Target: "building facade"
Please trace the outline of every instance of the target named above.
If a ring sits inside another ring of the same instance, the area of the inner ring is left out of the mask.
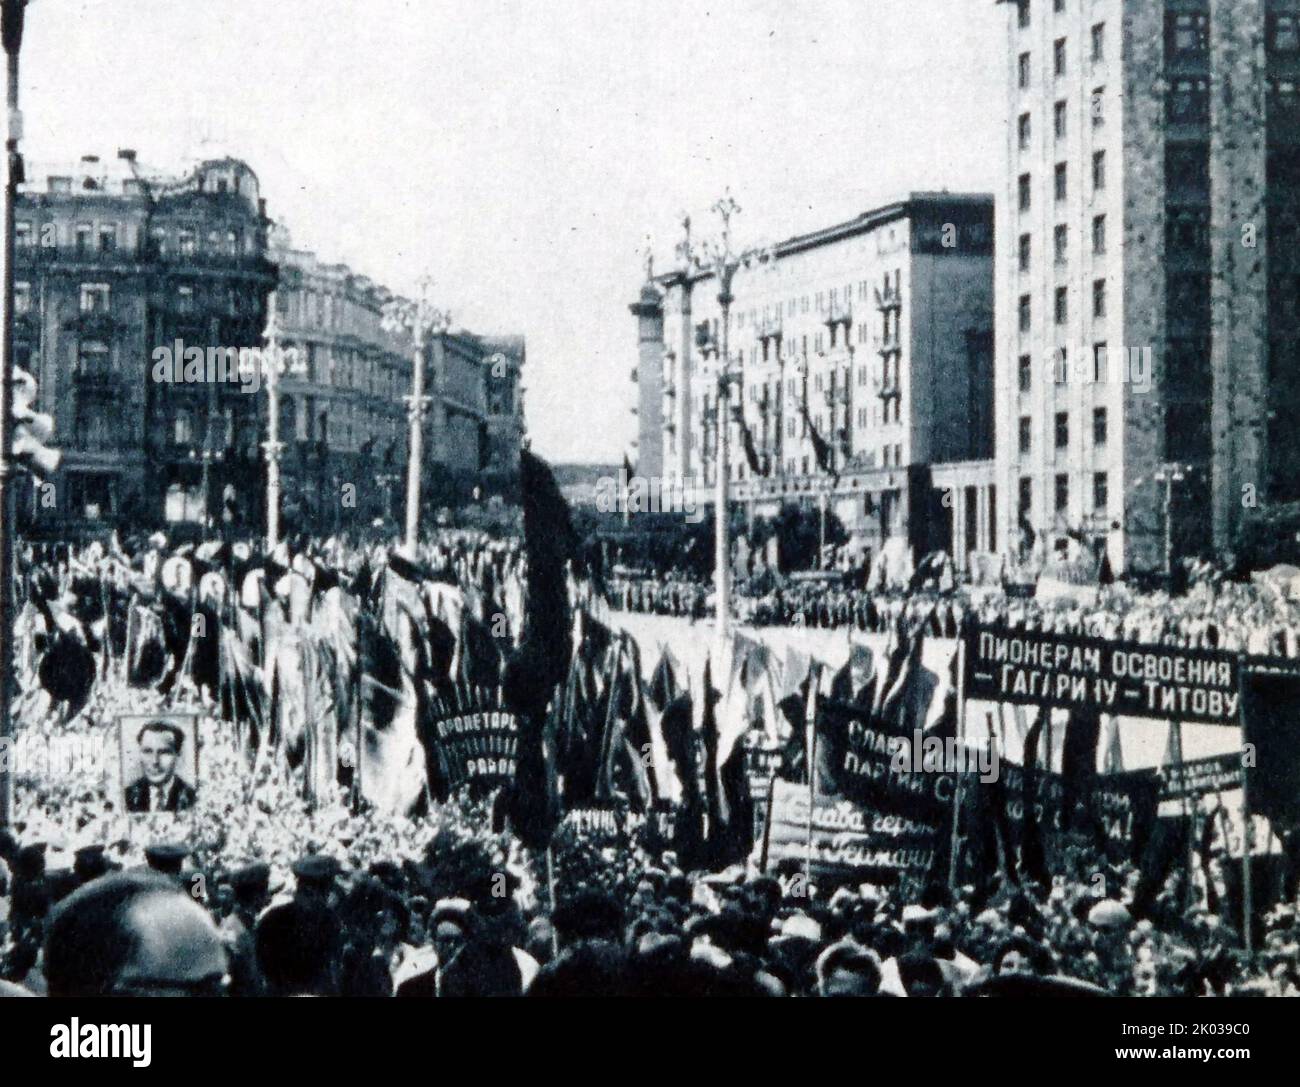
[[[276,272],[266,255],[268,223],[256,176],[246,164],[231,158],[206,161],[183,173],[168,174],[141,166],[133,149],[122,149],[113,160],[87,155],[74,165],[29,166],[15,213],[15,360],[39,381],[39,409],[55,417],[56,443],[65,452],[65,465],[52,479],[31,489],[22,506],[22,522],[31,531],[60,531],[118,523],[145,524],[187,516],[199,520],[204,503],[214,519],[222,515],[222,502],[256,467],[258,432],[256,398],[246,395],[238,381],[153,381],[156,351],[254,347],[259,341]],[[234,503],[230,516],[255,522],[258,514]]]
[[[1084,537],[1118,569],[1160,570],[1177,555],[1228,547],[1252,505],[1300,498],[1300,449],[1293,406],[1300,382],[1295,241],[1300,234],[1300,4],[1293,0],[1021,0],[1000,6],[1006,21],[1007,146],[998,222],[997,380],[998,479],[1009,499],[1001,515],[1007,534],[1063,550],[1070,535]]]
[[[731,496],[759,516],[773,516],[784,502],[826,506],[837,514],[859,546],[874,552],[895,538],[919,550],[993,548],[996,499],[988,470],[978,468],[972,478],[978,535],[953,539],[958,520],[932,478],[935,465],[990,461],[993,453],[993,198],[985,195],[918,193],[847,222],[780,242],[762,268],[737,272],[727,346],[742,375],[732,391]],[[700,506],[714,502],[722,314],[715,275],[707,271],[678,269],[651,278],[630,309],[638,321],[638,475],[659,481],[664,494],[689,496]],[[967,478],[960,466],[948,472],[964,489]]]
[[[342,264],[322,262],[314,253],[292,248],[281,232],[271,250],[280,272],[275,298],[280,345],[293,362],[280,379],[280,439],[284,444],[281,462],[283,512],[286,526],[324,532],[336,531],[359,515],[366,523],[378,517],[399,520],[404,494],[408,425],[404,400],[411,387],[413,343],[409,335],[383,329],[383,307],[394,298],[391,292]]]

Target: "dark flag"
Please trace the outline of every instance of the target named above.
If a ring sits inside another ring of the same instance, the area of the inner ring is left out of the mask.
[[[1086,707],[1070,711],[1063,744],[1062,767],[1062,830],[1068,830],[1077,825],[1076,804],[1081,801],[1090,806],[1090,798],[1096,775],[1097,752],[1101,729],[1100,714],[1095,708]],[[1093,814],[1090,810],[1085,813],[1084,822],[1085,826],[1093,822]]]
[[[734,412],[734,417],[740,428],[743,449],[752,475],[757,476],[765,476],[769,473],[764,470],[754,442],[752,433],[746,422],[742,406],[737,405]]]
[[[1253,746],[1253,762],[1245,767],[1247,794],[1251,812],[1264,815],[1272,822],[1284,827],[1293,826],[1300,817],[1300,676],[1248,671],[1245,676],[1245,692],[1243,708],[1243,742]]]
[[[1051,712],[1044,706],[1027,733],[1024,741],[1021,845],[1020,870],[1024,878],[1045,888],[1050,884],[1041,832],[1036,815],[1036,786],[1038,747],[1044,726]]]
[[[812,442],[816,461],[820,470],[830,474],[837,483],[840,475],[834,466],[833,450],[830,445],[820,434],[816,428],[809,414],[805,402],[800,408],[802,417],[808,429],[809,435]]]
[[[565,681],[571,655],[571,614],[565,565],[577,552],[577,543],[568,507],[547,464],[525,449],[520,458],[520,486],[523,508],[526,586],[521,644],[506,664],[503,687],[506,706],[518,715],[520,730],[516,778],[504,801],[513,829],[525,843],[542,849],[549,841],[558,817],[547,782],[556,769],[547,763],[543,738],[548,706],[558,685]]]

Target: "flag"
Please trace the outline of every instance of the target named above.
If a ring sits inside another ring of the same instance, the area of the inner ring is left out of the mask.
[[[808,412],[806,402],[800,405],[800,409],[803,420],[808,430],[813,447],[816,461],[820,470],[830,474],[837,483],[840,475],[835,469],[833,452],[829,444],[818,432]]]
[[[746,422],[742,405],[737,405],[734,410],[734,418],[739,426],[742,440],[742,445],[751,474],[755,476],[767,476],[768,472],[764,469],[755,445],[752,433]]]
[[[1040,829],[1036,815],[1036,768],[1039,740],[1050,714],[1044,709],[1026,733],[1022,771],[1023,776],[1020,872],[1024,878],[1045,888],[1050,882]]]
[[[1062,830],[1068,830],[1077,825],[1076,805],[1081,799],[1088,808],[1084,818],[1085,825],[1094,821],[1089,799],[1096,774],[1097,753],[1101,727],[1100,714],[1092,707],[1070,710],[1063,743],[1062,772]]]
[[[551,782],[557,768],[545,758],[544,733],[548,706],[557,688],[566,678],[571,654],[571,613],[565,567],[578,550],[569,509],[548,466],[526,449],[520,457],[520,485],[523,507],[526,589],[521,643],[507,663],[502,680],[506,704],[519,718],[520,730],[516,780],[506,794],[504,808],[515,831],[526,844],[542,847],[549,841],[559,814],[550,803],[556,792]]]
[[[704,676],[704,704],[701,730],[705,753],[707,823],[706,857],[709,868],[720,869],[743,860],[752,850],[753,818],[743,746],[736,744],[729,753],[724,754],[724,738],[720,731],[716,710],[718,693],[712,686],[711,661],[706,657]]]

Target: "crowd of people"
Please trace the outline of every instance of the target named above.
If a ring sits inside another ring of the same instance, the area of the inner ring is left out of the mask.
[[[0,839],[0,987],[10,994],[93,995],[107,994],[423,996],[484,995],[630,995],[915,996],[1037,993],[1167,995],[1300,995],[1300,900],[1286,898],[1269,913],[1254,955],[1244,953],[1239,927],[1177,868],[1151,902],[1137,895],[1138,873],[1131,865],[1109,870],[1099,891],[1092,857],[1082,844],[1045,887],[1004,874],[974,886],[905,879],[891,886],[834,880],[796,865],[762,871],[756,856],[720,871],[692,867],[661,839],[619,812],[617,835],[575,825],[544,850],[525,846],[502,823],[490,797],[465,789],[414,818],[380,813],[342,786],[307,799],[282,765],[268,759],[250,767],[210,693],[183,683],[129,688],[99,666],[89,699],[77,711],[29,696],[22,704],[21,727],[51,750],[61,741],[100,738],[119,714],[191,709],[200,714],[201,786],[186,812],[130,814],[104,765],[92,762],[61,768],[17,765],[14,821]],[[944,614],[942,633],[968,615],[1044,629],[1286,652],[1294,604],[1263,587],[1203,581],[1179,599],[1107,589],[1095,609],[931,587],[906,595],[782,585],[760,600],[772,622],[862,626]],[[461,536],[439,540],[422,550],[428,568],[498,598],[516,592],[520,548],[511,542]],[[117,561],[109,550],[24,557],[26,574],[63,581],[73,597],[78,568]],[[695,614],[703,585],[643,586],[638,602],[672,597]],[[359,575],[371,551],[331,544],[338,569]],[[31,696],[38,662],[28,661],[24,692]],[[131,939],[145,929],[168,934],[162,942]],[[608,584],[616,604],[628,585]]]
[[[1137,590],[1121,583],[1091,588],[1073,597],[1067,592],[1047,597],[1013,595],[995,588],[958,585],[943,590],[931,584],[910,589],[870,589],[785,578],[775,585],[740,582],[735,585],[737,618],[753,626],[801,626],[811,628],[851,628],[865,632],[886,633],[901,621],[907,626],[919,625],[933,636],[952,637],[965,619],[1019,629],[1239,652],[1257,656],[1300,658],[1300,599],[1269,581],[1239,582],[1207,577],[1196,580],[1184,594]],[[702,619],[713,615],[713,586],[678,575],[656,579],[615,578],[610,582],[609,599],[617,609]]]

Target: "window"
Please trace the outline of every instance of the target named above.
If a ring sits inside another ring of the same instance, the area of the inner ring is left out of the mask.
[[[1093,286],[1093,318],[1104,318],[1106,315],[1106,279],[1099,279],[1094,281]]]
[[[1031,325],[1031,302],[1029,294],[1025,294],[1020,297],[1019,302],[1019,328],[1021,332],[1029,332]]]
[[[1026,52],[1020,54],[1018,60],[1018,85],[1020,89],[1028,89],[1030,82],[1030,54]]]
[[[194,290],[192,286],[186,285],[180,285],[177,290],[177,310],[181,313],[192,313],[194,310]]]
[[[1058,287],[1055,292],[1054,301],[1054,320],[1056,325],[1063,325],[1067,323],[1068,319],[1068,288],[1064,287]]]
[[[1055,476],[1054,509],[1059,514],[1063,514],[1068,510],[1069,500],[1069,479],[1067,474],[1061,472]]]
[[[1062,162],[1056,164],[1054,172],[1054,197],[1057,202],[1064,202],[1067,197],[1067,164]]]
[[[189,256],[194,254],[196,245],[196,236],[193,230],[183,229],[178,232],[178,250],[181,255]]]
[[[1065,6],[1065,0],[1053,0],[1053,7],[1054,13],[1060,13],[1064,12]]]
[[[1099,192],[1105,190],[1106,180],[1106,165],[1105,150],[1093,152],[1092,161],[1092,184],[1094,192]]]
[[[1172,37],[1172,49],[1177,52],[1204,52],[1208,50],[1208,17],[1203,14],[1180,14],[1170,16],[1171,23],[1167,25],[1167,41]],[[1170,35],[1168,26],[1173,27]]]
[[[1102,471],[1093,473],[1093,510],[1104,513],[1108,506],[1108,480],[1106,472]]]
[[[1067,131],[1067,103],[1064,101],[1057,101],[1054,105],[1053,117],[1054,119],[1054,135],[1057,140],[1061,140],[1065,138]]]
[[[1194,123],[1208,120],[1209,102],[1208,82],[1204,79],[1181,79],[1175,81],[1167,101],[1168,121],[1176,123]]]
[[[14,309],[16,314],[25,314],[31,312],[31,288],[28,282],[17,281],[14,285]]]
[[[1104,254],[1106,250],[1106,216],[1102,214],[1094,216],[1092,224],[1092,248],[1094,254]]]
[[[91,223],[78,223],[75,228],[75,252],[79,255],[88,254],[91,249],[93,232]]]
[[[1093,409],[1093,444],[1097,447],[1104,447],[1107,443],[1108,432],[1107,427],[1107,410],[1104,406]]]
[[[1300,33],[1297,28],[1297,20],[1294,15],[1279,15],[1274,17],[1271,39],[1271,45],[1274,50],[1281,52],[1294,52],[1300,49]]]
[[[1032,357],[1028,354],[1019,356],[1018,363],[1018,388],[1021,393],[1026,393],[1031,390],[1032,382]]]
[[[116,224],[101,224],[98,231],[99,245],[99,251],[102,253],[109,253],[115,251],[116,247],[117,233]]]
[[[1091,94],[1091,119],[1093,128],[1098,128],[1104,126],[1104,97],[1105,91],[1104,87],[1095,87]]]
[[[1066,38],[1059,38],[1054,41],[1053,56],[1053,63],[1054,75],[1058,78],[1064,76],[1066,72]]]
[[[1030,174],[1021,174],[1018,180],[1018,203],[1019,211],[1024,212],[1029,212],[1031,205]]]
[[[1054,442],[1056,450],[1064,450],[1068,448],[1069,442],[1069,421],[1068,412],[1056,412],[1054,419]]]
[[[1105,58],[1105,23],[1098,23],[1091,26],[1091,50],[1090,55],[1091,61],[1094,65],[1103,63]]]
[[[1028,456],[1031,450],[1032,420],[1030,416],[1022,416],[1019,420],[1019,452],[1021,456]]]
[[[86,340],[79,343],[78,356],[78,372],[85,375],[106,375],[111,369],[111,354],[107,344],[97,340]]]
[[[1068,226],[1061,224],[1054,227],[1054,261],[1057,266],[1066,264],[1067,260],[1068,236]]]
[[[34,235],[32,225],[30,221],[23,220],[15,222],[15,245],[19,248],[30,248],[34,242]]]
[[[1020,519],[1028,519],[1032,506],[1032,477],[1021,477],[1018,482],[1018,506]]]
[[[1031,121],[1029,113],[1022,113],[1018,119],[1018,135],[1019,149],[1022,151],[1028,150],[1031,142]]]
[[[1028,233],[1019,236],[1018,260],[1019,270],[1022,273],[1027,273],[1030,269],[1031,237]]]
[[[83,283],[80,290],[80,312],[85,313],[105,313],[109,311],[110,305],[110,289],[108,284],[96,283],[97,284]]]
[[[1093,382],[1098,383],[1105,383],[1108,379],[1107,345],[1105,341],[1094,342],[1093,353]]]
[[[1030,26],[1030,0],[1016,0],[1017,4],[1017,18],[1019,28],[1024,29]]]

